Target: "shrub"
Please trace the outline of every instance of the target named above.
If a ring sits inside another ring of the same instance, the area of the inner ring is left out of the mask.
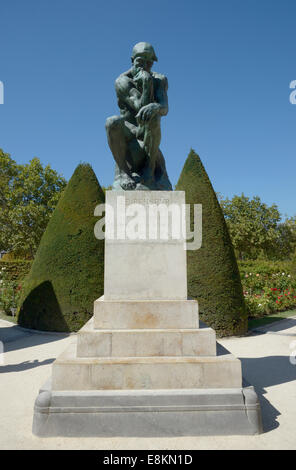
[[[93,301],[103,294],[104,252],[104,240],[97,240],[94,235],[94,227],[97,220],[94,216],[94,210],[97,204],[104,202],[104,194],[90,165],[81,163],[76,169],[57,205],[46,229],[43,235],[30,272],[25,281],[21,297],[18,318],[19,324],[26,327],[50,331],[77,331],[93,314]]]
[[[255,260],[243,261],[238,261],[239,268],[242,278],[247,274],[251,272],[252,273],[268,274],[268,275],[285,272],[285,273],[290,274],[293,272],[293,265],[292,261],[273,261],[262,259]]]
[[[208,176],[198,155],[192,149],[186,161],[175,190],[184,190],[186,194],[186,203],[191,205],[196,204],[202,204],[202,247],[198,250],[187,251],[188,279],[188,294],[199,301],[201,319],[214,328],[219,336],[226,336],[246,333],[247,327],[247,316],[240,276],[234,252],[227,227],[218,201]]]
[[[17,306],[20,296],[21,284],[24,278],[29,271],[31,265],[31,261],[3,261],[1,258],[0,263],[0,310],[8,315],[14,315],[17,308]]]
[[[20,295],[21,284],[17,280],[13,280],[11,273],[7,270],[6,266],[0,266],[0,311],[4,312],[7,315],[14,315],[16,311],[18,302]]]
[[[32,261],[20,260],[9,261],[5,261],[1,259],[0,262],[0,272],[4,269],[6,279],[12,281],[22,281],[26,275],[27,275],[30,270],[32,263]],[[0,278],[1,278],[1,274],[0,273]]]
[[[241,262],[239,263],[245,299],[248,309],[248,313],[249,317],[256,317],[266,315],[272,313],[296,308],[296,277],[291,270],[291,262],[277,262],[257,260],[252,262]]]

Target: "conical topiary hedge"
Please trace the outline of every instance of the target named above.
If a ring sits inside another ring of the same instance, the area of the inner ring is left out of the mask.
[[[218,336],[240,335],[247,331],[247,316],[240,276],[232,244],[222,211],[208,176],[198,155],[191,149],[186,161],[175,190],[184,190],[186,194],[186,204],[202,204],[202,247],[197,250],[187,251],[188,294],[198,300],[200,309],[200,319],[215,329]],[[193,228],[193,220],[191,220],[191,231]],[[191,215],[193,210],[191,206]]]
[[[104,258],[104,240],[97,240],[94,235],[94,228],[97,218],[93,216],[96,205],[104,202],[105,196],[90,165],[81,163],[76,169],[58,203],[42,238],[30,271],[24,283],[18,316],[18,323],[22,326],[35,329],[50,331],[77,331],[93,315],[93,301],[103,294]]]

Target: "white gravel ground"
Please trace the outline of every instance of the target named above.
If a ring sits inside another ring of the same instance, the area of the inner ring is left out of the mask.
[[[116,450],[121,449],[130,450],[147,449],[151,450],[212,449],[296,449],[296,365],[291,364],[290,355],[296,354],[296,317],[280,321],[263,328],[258,328],[252,335],[241,338],[227,338],[218,342],[242,360],[243,374],[246,380],[255,387],[261,401],[264,428],[265,432],[259,436],[195,437],[151,438],[38,438],[31,433],[34,402],[39,389],[50,375],[52,362],[65,348],[71,339],[70,336],[59,334],[48,334],[26,330],[0,319],[0,339],[4,344],[3,362],[0,367],[0,449],[97,449]]]

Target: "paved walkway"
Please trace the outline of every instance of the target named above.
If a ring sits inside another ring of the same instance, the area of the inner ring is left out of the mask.
[[[227,349],[242,360],[243,373],[246,380],[256,388],[262,407],[264,434],[256,436],[145,438],[39,438],[31,434],[33,410],[34,403],[38,390],[51,374],[51,365],[59,353],[63,351],[71,339],[68,335],[33,332],[21,328],[0,319],[0,339],[4,344],[3,364],[0,364],[0,449],[136,449],[152,449],[156,450],[167,449],[175,450],[188,449],[296,449],[296,365],[291,364],[290,355],[296,348],[296,317],[280,321],[254,331],[252,335],[241,338],[229,338],[218,341]]]

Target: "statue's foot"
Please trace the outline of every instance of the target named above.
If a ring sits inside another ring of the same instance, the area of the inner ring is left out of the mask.
[[[132,172],[132,178],[133,180],[136,184],[140,182],[141,180],[141,178],[139,174],[134,172],[133,174]]]
[[[155,177],[154,173],[155,171],[153,167],[147,165],[143,170],[143,173],[142,182],[149,187],[154,188],[155,182]]]
[[[120,186],[121,186],[123,190],[134,190],[136,187],[136,182],[130,177],[126,174],[122,175],[121,174],[120,181]]]

